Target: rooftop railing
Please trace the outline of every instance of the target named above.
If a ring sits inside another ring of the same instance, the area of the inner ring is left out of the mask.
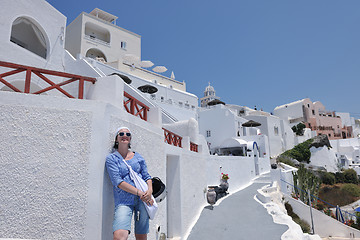
[[[84,95],[84,84],[86,81],[94,84],[97,80],[95,78],[87,77],[68,73],[37,68],[29,66],[22,65],[1,61],[0,62],[0,67],[10,68],[14,70],[4,72],[0,74],[0,82],[16,92],[25,93],[30,93],[30,86],[33,79],[34,74],[40,79],[41,79],[50,85],[50,86],[32,93],[30,94],[39,94],[53,90],[57,90],[66,96],[70,98],[76,98],[60,87],[67,85],[71,83],[78,82],[78,99],[83,99]],[[8,81],[3,78],[11,76],[25,72],[24,87],[23,92]],[[69,79],[58,83],[56,83],[48,78],[51,77],[63,77]]]

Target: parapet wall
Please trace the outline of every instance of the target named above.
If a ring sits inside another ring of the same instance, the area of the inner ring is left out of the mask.
[[[255,169],[255,162],[254,157],[228,156],[222,156],[212,155],[207,163],[207,184],[215,186],[220,184],[221,173],[228,174],[230,179],[228,180],[229,184],[229,192],[234,192],[246,186],[251,183],[253,179],[257,177]],[[270,161],[268,157],[264,158],[258,158],[259,164],[259,173],[262,174],[270,171]]]
[[[154,176],[158,176],[165,181],[166,167],[165,147],[162,129],[128,113],[110,104],[101,101],[69,99],[62,97],[34,95],[0,91],[0,117],[1,121],[0,130],[2,142],[0,146],[0,229],[1,237],[10,238],[49,239],[112,239],[111,223],[113,216],[113,203],[112,188],[104,164],[106,155],[110,152],[114,139],[114,131],[121,125],[128,126],[133,131],[132,149],[142,154],[147,162],[150,174]],[[160,207],[156,218],[151,222],[149,239],[155,239],[155,225],[159,225],[166,232],[166,202],[159,203]]]

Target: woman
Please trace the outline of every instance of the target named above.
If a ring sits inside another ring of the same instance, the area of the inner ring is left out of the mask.
[[[126,127],[120,127],[116,133],[114,147],[115,151],[106,157],[106,167],[113,186],[115,209],[113,225],[113,236],[114,240],[125,240],[127,239],[131,229],[131,218],[134,213],[135,227],[135,236],[137,240],[146,240],[149,229],[149,217],[145,207],[142,201],[150,205],[153,205],[152,194],[152,182],[151,177],[148,172],[144,158],[138,153],[130,151],[131,131]],[[129,170],[123,160],[124,160],[131,166],[133,170],[141,176],[148,185],[148,190],[144,192],[136,188],[134,182],[130,179]]]

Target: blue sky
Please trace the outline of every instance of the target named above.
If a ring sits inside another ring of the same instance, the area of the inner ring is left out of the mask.
[[[188,92],[195,94],[200,98],[209,81],[214,86],[217,95],[226,103],[261,108],[265,111],[271,112],[276,106],[308,97],[313,101],[321,101],[329,111],[350,112],[355,118],[360,118],[360,102],[359,98],[360,80],[360,0],[304,0],[300,1],[290,0],[226,0],[222,1],[206,0],[133,0],[83,1],[49,0],[47,1],[67,17],[67,25],[83,11],[88,13],[97,7],[119,17],[116,24],[142,36],[142,60],[151,60],[157,65],[165,65],[169,70],[163,74],[169,76],[173,70],[177,80],[186,82]]]

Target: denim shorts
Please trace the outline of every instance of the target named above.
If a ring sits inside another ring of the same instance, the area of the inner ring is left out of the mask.
[[[124,230],[128,230],[130,234],[131,227],[131,223],[132,215],[134,214],[135,229],[135,233],[138,234],[147,234],[149,231],[149,217],[145,207],[142,201],[140,200],[135,200],[135,205],[117,205],[115,208],[114,218],[113,225],[113,232],[120,229]]]

